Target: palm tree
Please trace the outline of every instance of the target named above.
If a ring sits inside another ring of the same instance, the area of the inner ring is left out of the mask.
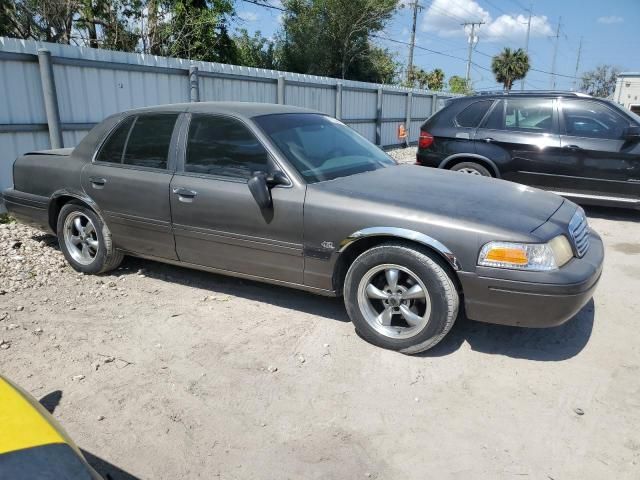
[[[514,81],[525,77],[530,68],[529,57],[527,53],[520,48],[514,51],[509,48],[505,48],[501,53],[493,57],[492,62],[492,70],[496,78],[496,81],[502,83],[507,91],[511,89]]]

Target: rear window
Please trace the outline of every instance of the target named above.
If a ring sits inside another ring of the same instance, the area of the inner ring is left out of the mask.
[[[492,104],[494,100],[485,100],[481,101],[475,102],[465,108],[456,116],[455,120],[456,126],[463,127],[476,128],[480,123],[486,113]]]

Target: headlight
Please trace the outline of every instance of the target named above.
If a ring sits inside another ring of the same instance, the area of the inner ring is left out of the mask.
[[[492,267],[536,271],[545,271],[557,269],[567,263],[573,256],[572,248],[567,238],[563,235],[559,235],[547,243],[541,244],[506,242],[489,242],[482,247],[478,260],[478,265]]]

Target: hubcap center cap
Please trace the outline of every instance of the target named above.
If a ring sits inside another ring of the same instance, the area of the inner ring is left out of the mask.
[[[400,299],[396,296],[394,295],[389,298],[389,304],[393,307],[398,307],[400,304]]]

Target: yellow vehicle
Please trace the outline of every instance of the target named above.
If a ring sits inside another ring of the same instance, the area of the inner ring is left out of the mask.
[[[44,407],[30,395],[0,375],[0,478],[15,480],[59,479],[70,480],[102,480],[101,476],[89,465],[79,449]]]

